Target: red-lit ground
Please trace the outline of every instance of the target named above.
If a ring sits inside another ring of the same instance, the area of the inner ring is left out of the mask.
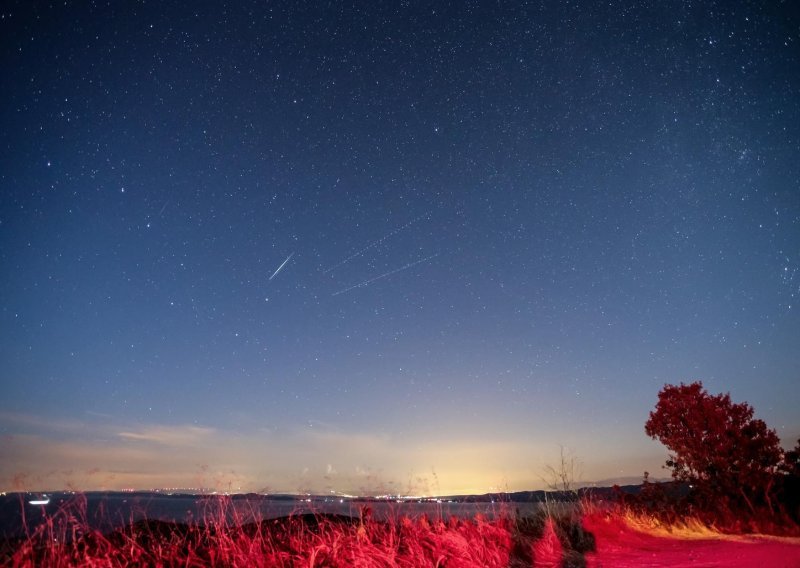
[[[723,535],[699,528],[678,530],[672,535],[665,529],[649,529],[645,527],[635,527],[637,523],[623,517],[596,514],[585,516],[583,526],[596,537],[596,552],[585,554],[588,568],[694,567],[699,568],[800,568],[800,538],[786,538],[762,536],[739,536]]]
[[[566,515],[551,518],[542,514],[534,517],[464,518],[435,519],[399,517],[391,521],[375,521],[365,510],[362,519],[335,515],[298,515],[259,522],[229,523],[230,501],[219,500],[219,511],[211,511],[199,525],[142,520],[105,534],[87,528],[84,503],[62,508],[26,538],[0,543],[0,566],[126,566],[130,565],[231,566],[434,567],[568,567],[587,566],[591,568],[698,567],[800,568],[800,538],[755,537],[722,535],[697,523],[666,527],[643,516],[607,511],[591,511],[582,517]]]

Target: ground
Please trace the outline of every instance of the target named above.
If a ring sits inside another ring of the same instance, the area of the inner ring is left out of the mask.
[[[592,568],[692,567],[697,568],[724,567],[729,568],[800,568],[800,538],[757,536],[737,536],[706,534],[695,535],[680,533],[673,536],[637,530],[620,519],[607,519],[597,516],[589,516],[584,521],[585,528],[594,534],[596,539],[596,552],[586,554],[587,567]]]

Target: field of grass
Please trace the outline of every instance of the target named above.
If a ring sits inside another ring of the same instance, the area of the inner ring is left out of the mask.
[[[569,567],[686,566],[748,566],[757,561],[765,567],[800,567],[800,539],[729,536],[692,521],[668,526],[654,519],[619,508],[584,507],[576,512],[519,516],[513,513],[487,518],[479,515],[472,518],[399,517],[389,520],[376,520],[366,506],[359,516],[323,514],[298,514],[274,519],[255,521],[238,518],[228,499],[220,497],[200,521],[189,524],[142,519],[109,531],[90,530],[86,517],[85,500],[77,499],[44,518],[33,531],[21,538],[6,539],[0,546],[0,564],[11,566],[179,566],[306,567],[323,566],[346,567],[483,567],[564,566]]]
[[[584,554],[594,548],[592,538],[581,530],[580,517],[567,515],[555,519],[545,514],[518,518],[510,514],[490,518],[479,515],[469,518],[435,518],[425,515],[377,520],[366,506],[359,516],[323,514],[299,514],[261,521],[246,520],[224,496],[216,499],[197,523],[180,523],[155,520],[139,520],[110,531],[90,530],[86,515],[86,503],[79,497],[44,518],[30,533],[21,538],[7,539],[0,550],[0,564],[14,566],[361,566],[442,566],[461,567],[558,565],[562,558],[574,557],[578,567]]]

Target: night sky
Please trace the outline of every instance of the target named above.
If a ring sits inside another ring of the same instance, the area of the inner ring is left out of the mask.
[[[646,437],[643,426],[663,384],[702,379],[708,390],[748,402],[788,446],[800,435],[800,25],[790,2],[454,2],[450,5],[409,2],[29,2],[5,2],[0,15],[0,456],[0,489],[196,487],[239,490],[437,494],[542,488],[544,467],[557,461],[561,445],[581,463],[582,481],[665,476],[666,448]]]

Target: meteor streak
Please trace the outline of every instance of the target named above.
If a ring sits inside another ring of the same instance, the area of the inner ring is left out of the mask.
[[[380,275],[344,289],[332,294],[333,297],[347,292],[357,288],[365,287],[379,280],[383,279],[410,268],[421,263],[428,261],[438,256],[438,253],[421,259],[407,264],[401,267],[387,272]]]
[[[379,239],[371,243],[330,267],[322,271],[322,274],[326,274],[350,261],[357,257],[362,255],[369,250],[377,246],[390,237],[400,232],[419,221],[430,216],[431,212],[429,211],[415,218],[403,225],[394,229]]]
[[[292,257],[294,254],[294,252],[287,257],[284,261],[274,272],[269,278],[268,280],[271,281],[284,267]]]

